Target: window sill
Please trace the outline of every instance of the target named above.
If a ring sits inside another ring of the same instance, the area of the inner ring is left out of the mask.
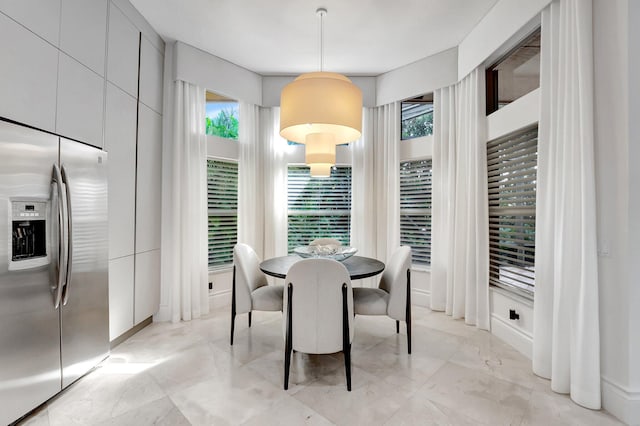
[[[529,298],[509,290],[498,287],[494,285],[490,285],[489,289],[493,292],[498,293],[504,296],[517,302],[532,308],[534,304],[533,295]]]
[[[411,269],[412,271],[425,272],[430,273],[431,271],[431,266],[429,265],[416,265],[412,264]]]
[[[208,271],[209,274],[220,274],[225,273],[232,272],[233,268],[233,265],[228,265],[226,266],[222,266],[213,268],[209,268]]]

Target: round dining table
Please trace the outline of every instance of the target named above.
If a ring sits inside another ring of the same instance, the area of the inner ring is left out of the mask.
[[[385,267],[384,263],[376,259],[362,256],[352,256],[340,262],[345,266],[349,273],[352,280],[360,279],[374,276],[382,272]],[[275,277],[284,279],[290,267],[295,263],[303,259],[303,258],[297,255],[284,256],[267,259],[260,263],[259,268],[266,274]]]

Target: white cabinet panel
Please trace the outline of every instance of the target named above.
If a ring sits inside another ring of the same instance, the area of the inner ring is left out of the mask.
[[[137,324],[156,313],[159,309],[160,297],[160,250],[155,250],[135,254],[135,298],[134,323]]]
[[[56,130],[59,134],[102,148],[102,130],[104,106],[104,79],[70,57],[61,52],[59,60],[58,92]]]
[[[55,131],[57,70],[58,62],[58,50],[31,32],[4,15],[0,15],[0,116],[8,118],[50,131]]]
[[[109,261],[109,320],[110,340],[115,339],[133,327],[134,297],[134,256],[128,256]]]
[[[61,12],[60,43],[60,49],[104,77],[106,42],[107,16],[108,0],[62,0]]]
[[[108,184],[109,188],[109,255],[110,259],[134,254],[135,222],[136,145],[136,132],[137,104],[136,100],[112,84],[108,83],[106,97],[105,132],[105,149],[109,154]]]
[[[139,105],[137,171],[136,234],[136,253],[160,248],[161,188],[162,144],[162,116],[140,103]]]
[[[163,90],[163,66],[164,59],[162,54],[144,37],[142,37],[141,45],[140,68],[140,91],[139,100],[157,112],[162,114]]]
[[[135,27],[119,9],[112,4],[110,8],[109,19],[108,44],[107,67],[107,79],[128,93],[132,96],[137,97],[138,85],[139,33]]]
[[[0,11],[9,16],[52,44],[58,47],[59,38],[60,16],[60,6],[61,0],[0,0]]]

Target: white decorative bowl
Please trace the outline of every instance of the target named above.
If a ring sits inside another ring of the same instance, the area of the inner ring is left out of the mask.
[[[303,258],[330,258],[339,261],[343,261],[352,256],[357,252],[356,248],[347,246],[325,245],[319,245],[315,246],[306,246],[296,247],[293,252]]]

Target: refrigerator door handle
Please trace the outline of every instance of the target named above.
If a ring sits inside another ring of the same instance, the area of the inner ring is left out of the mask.
[[[67,173],[63,164],[61,167],[61,175],[63,180],[65,191],[65,196],[64,203],[66,212],[65,213],[65,219],[67,226],[66,233],[67,231],[67,237],[66,246],[67,254],[66,258],[67,260],[65,268],[65,284],[63,292],[63,305],[67,304],[69,297],[69,290],[71,282],[71,276],[73,258],[72,254],[73,245],[72,238],[73,234],[72,223],[72,214],[71,193]]]
[[[66,216],[67,201],[65,194],[65,190],[60,169],[56,163],[53,167],[53,174],[52,179],[57,188],[59,233],[58,244],[58,277],[54,305],[57,310],[61,302],[66,279],[68,250],[67,252],[68,238]]]

